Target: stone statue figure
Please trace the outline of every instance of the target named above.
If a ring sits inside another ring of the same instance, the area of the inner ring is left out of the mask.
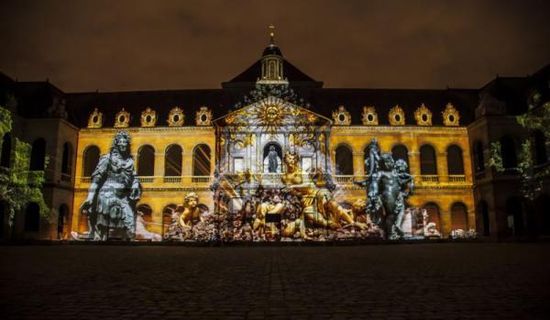
[[[125,131],[117,131],[110,152],[102,156],[91,177],[91,183],[86,200],[81,205],[81,212],[87,212],[89,222],[90,238],[94,240],[107,240],[111,231],[122,232],[122,237],[126,239],[133,239],[135,235],[135,203],[139,200],[141,193],[141,187],[135,172],[134,163],[130,153],[130,135]]]
[[[268,172],[271,173],[276,173],[278,169],[279,164],[278,159],[278,155],[276,151],[275,146],[271,145],[269,150],[268,157]]]
[[[379,149],[371,148],[366,164],[370,165],[369,169],[369,173],[365,181],[355,182],[357,184],[367,188],[367,202],[366,211],[370,216],[372,221],[381,227],[385,232],[386,237],[390,239],[398,239],[402,238],[404,233],[401,228],[405,211],[406,203],[406,198],[412,193],[414,185],[413,178],[408,172],[408,167],[405,161],[400,159],[395,162],[390,153],[379,154]],[[377,142],[373,139],[372,145]]]

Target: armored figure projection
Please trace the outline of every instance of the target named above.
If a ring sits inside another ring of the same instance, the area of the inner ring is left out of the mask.
[[[370,216],[372,221],[380,226],[384,231],[387,238],[392,239],[399,239],[403,237],[403,232],[401,228],[405,211],[406,203],[406,199],[412,192],[414,186],[412,177],[408,172],[406,161],[399,159],[395,162],[390,153],[379,154],[379,148],[375,146],[376,140],[373,139],[366,164],[369,164],[369,174],[365,181],[355,183],[367,188],[367,202],[366,211]]]
[[[97,166],[92,174],[92,179],[87,198],[81,205],[81,212],[87,212],[89,221],[90,238],[94,240],[106,240],[111,235],[116,235],[120,234],[122,238],[133,239],[135,235],[135,203],[140,199],[141,189],[134,167],[134,162],[130,154],[130,135],[124,131],[117,131],[112,147],[109,153],[101,157]]]

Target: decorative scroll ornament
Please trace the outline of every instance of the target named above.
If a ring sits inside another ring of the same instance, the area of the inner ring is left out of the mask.
[[[337,110],[332,113],[333,120],[335,125],[342,125],[349,126],[351,123],[351,118],[350,113],[346,110],[344,106],[339,106]]]
[[[93,112],[90,114],[88,122],[88,128],[101,128],[103,123],[103,115],[101,112],[100,113],[96,107]]]
[[[125,111],[125,110],[123,107],[122,110],[116,114],[115,118],[115,122],[114,127],[117,128],[125,128],[129,126],[130,116],[129,112]]]
[[[201,107],[200,106],[200,110],[196,112],[196,125],[199,126],[209,126],[211,125],[212,117],[212,112],[205,106]]]
[[[443,118],[443,122],[445,126],[458,126],[459,124],[460,116],[458,111],[451,103],[447,103],[445,110],[442,113]]]
[[[185,116],[183,110],[176,106],[170,110],[167,121],[169,127],[176,127],[181,126],[184,124]]]
[[[363,109],[362,115],[362,119],[363,125],[378,125],[378,116],[377,114],[374,106],[364,106]]]
[[[432,124],[432,112],[422,103],[420,107],[414,112],[415,120],[416,118],[417,125],[422,126],[431,126]]]
[[[144,127],[153,127],[156,125],[157,119],[156,115],[156,111],[155,111],[148,107],[145,111],[142,112],[141,117],[141,126]]]
[[[405,125],[405,115],[403,110],[399,105],[395,105],[389,112],[389,121],[391,125]]]

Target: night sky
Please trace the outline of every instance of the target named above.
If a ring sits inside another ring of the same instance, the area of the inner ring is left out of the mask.
[[[255,62],[268,42],[267,25],[276,25],[276,40],[288,60],[310,76],[325,83],[325,87],[378,88],[435,88],[456,87],[479,88],[499,74],[503,76],[522,76],[533,73],[550,62],[550,1],[310,1],[195,1],[8,1],[0,0],[0,71],[21,81],[48,80],[66,92],[203,88],[219,88],[221,82],[232,78]]]

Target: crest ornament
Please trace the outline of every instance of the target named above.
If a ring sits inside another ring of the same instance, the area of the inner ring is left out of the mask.
[[[346,110],[344,106],[339,106],[337,110],[333,111],[332,115],[335,125],[349,126],[351,123],[351,118],[350,113]]]
[[[416,118],[417,125],[422,126],[431,126],[432,124],[432,112],[426,107],[424,103],[422,103],[420,107],[414,112],[415,120]]]
[[[458,126],[459,124],[460,116],[458,111],[451,103],[447,103],[445,110],[442,113],[443,118],[443,122],[445,126]]]
[[[103,114],[100,112],[99,112],[97,108],[94,108],[94,111],[90,114],[88,122],[88,128],[101,128],[103,123]]]
[[[395,126],[405,125],[405,115],[403,109],[398,105],[397,105],[390,109],[389,114],[389,121],[391,125],[397,125]]]
[[[117,113],[115,117],[115,122],[114,127],[117,128],[125,128],[129,126],[130,116],[129,112],[125,111],[125,110],[123,107],[122,110]]]
[[[363,125],[378,125],[378,116],[377,114],[374,106],[364,106],[363,109],[362,115],[362,119]]]
[[[147,107],[145,111],[142,112],[141,117],[141,126],[144,127],[154,127],[156,124],[157,119],[156,115],[156,111],[153,110],[149,107]]]
[[[182,109],[176,106],[170,110],[167,121],[169,127],[173,127],[182,126],[184,123],[185,117],[184,113]]]
[[[199,111],[196,112],[196,125],[199,126],[209,126],[211,125],[212,117],[212,112],[206,106],[202,106]]]

